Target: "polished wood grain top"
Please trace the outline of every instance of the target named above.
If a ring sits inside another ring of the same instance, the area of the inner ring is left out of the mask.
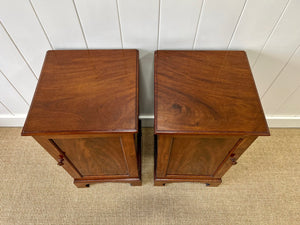
[[[251,135],[269,135],[269,131],[246,54],[244,51],[176,51],[160,50],[155,52],[155,134],[173,133],[182,134]]]
[[[68,134],[107,133],[137,132],[138,128],[138,50],[54,50],[47,52],[40,78],[31,105],[22,133],[22,135]]]

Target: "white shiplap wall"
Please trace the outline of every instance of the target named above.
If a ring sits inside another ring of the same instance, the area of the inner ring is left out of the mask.
[[[140,50],[140,110],[141,118],[153,118],[153,52],[158,49],[215,49],[246,50],[266,115],[271,126],[300,127],[300,0],[184,0],[28,0],[0,0],[0,126],[19,126],[23,124],[35,89],[45,54],[48,49],[107,49],[136,48]]]

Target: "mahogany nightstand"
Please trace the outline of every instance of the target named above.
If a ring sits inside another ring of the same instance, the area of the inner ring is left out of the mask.
[[[87,187],[90,183],[103,182],[128,182],[132,185],[141,185],[140,156],[140,139],[138,115],[138,50],[55,50],[47,52],[41,74],[22,133],[23,136],[31,136],[53,156],[57,161],[74,179],[74,184],[78,187]]]
[[[169,182],[200,182],[205,183],[209,186],[218,186],[221,182],[221,178],[230,167],[236,164],[237,160],[258,136],[269,136],[269,131],[247,58],[246,53],[242,51],[166,51],[162,50],[155,53],[155,138],[156,145],[155,154],[155,185],[163,185]]]

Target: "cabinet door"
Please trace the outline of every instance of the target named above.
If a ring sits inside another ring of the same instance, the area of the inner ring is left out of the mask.
[[[76,168],[82,176],[113,175],[127,175],[128,171],[127,166],[122,147],[120,137],[99,137],[95,138],[82,138],[60,139],[51,139],[65,155]]]
[[[234,151],[235,147],[239,144],[242,139],[238,137],[207,138],[193,137],[186,137],[176,136],[172,138],[170,144],[169,157],[168,164],[166,170],[166,175],[190,175],[209,176],[213,176],[218,169],[222,164],[225,159]]]

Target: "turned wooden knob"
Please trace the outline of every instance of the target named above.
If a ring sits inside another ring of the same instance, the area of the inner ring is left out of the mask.
[[[59,160],[57,164],[57,165],[61,166],[65,164],[63,162],[64,160],[64,156],[63,155],[59,155]]]
[[[236,165],[237,163],[236,159],[234,158],[229,159],[231,160],[232,164],[232,165]]]

